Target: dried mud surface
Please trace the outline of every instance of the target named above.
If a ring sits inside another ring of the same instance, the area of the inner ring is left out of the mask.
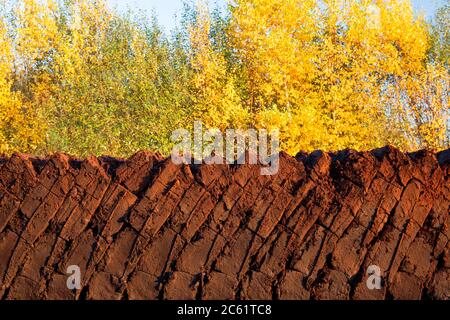
[[[450,294],[449,221],[450,186],[450,150],[436,154],[425,151],[406,155],[390,146],[364,153],[347,150],[336,153],[315,152],[292,157],[281,153],[279,173],[273,176],[260,176],[260,166],[240,165],[222,165],[178,166],[158,155],[142,152],[127,160],[104,157],[79,160],[59,153],[44,159],[21,155],[0,159],[0,299],[287,299],[448,299]],[[370,265],[377,265],[382,272],[382,289],[370,291],[366,284],[367,270]],[[71,290],[66,287],[67,267],[75,264],[81,268],[81,290]]]

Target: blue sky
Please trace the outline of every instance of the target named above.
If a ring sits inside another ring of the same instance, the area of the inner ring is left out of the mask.
[[[150,12],[154,9],[158,17],[158,20],[165,30],[171,30],[176,24],[175,15],[179,14],[183,7],[183,0],[107,0],[111,6],[121,9],[126,9],[127,7],[134,8],[142,9]],[[223,5],[226,3],[226,0],[207,0],[210,5],[214,5],[216,3]],[[195,2],[195,0],[188,0],[188,2]]]
[[[174,17],[182,8],[183,0],[108,0],[111,6],[116,6],[121,10],[127,7],[143,9],[148,11],[155,10],[158,16],[159,21],[166,30],[171,30],[176,23]],[[423,12],[428,17],[432,16],[436,9],[443,5],[446,0],[412,0],[414,6],[417,12]],[[221,5],[225,4],[227,0],[208,0],[212,4],[217,3]]]

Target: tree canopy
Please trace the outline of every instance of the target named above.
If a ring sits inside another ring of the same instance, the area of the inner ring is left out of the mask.
[[[449,83],[448,23],[449,3],[439,10],[431,23],[415,13],[409,0],[284,0],[234,0],[226,9],[210,8],[202,1],[187,4],[178,27],[172,31],[162,30],[155,17],[142,12],[119,13],[109,8],[104,0],[7,0],[0,3],[0,153],[29,152],[40,154],[61,151],[81,156],[104,154],[127,156],[143,148],[168,153],[172,147],[171,132],[179,128],[191,129],[196,119],[208,126],[224,130],[228,128],[253,128],[280,129],[281,148],[291,153],[318,149],[333,150],[348,148],[363,150],[391,144],[407,151],[423,148],[444,149],[450,146],[448,95]]]

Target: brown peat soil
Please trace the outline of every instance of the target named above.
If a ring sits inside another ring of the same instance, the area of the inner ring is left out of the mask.
[[[369,152],[343,151],[335,153],[315,152],[294,157],[281,153],[279,173],[273,176],[261,176],[259,165],[174,165],[171,160],[149,153],[141,152],[127,160],[104,157],[79,160],[59,153],[44,159],[20,154],[0,160],[0,299],[206,299],[418,299],[448,299],[450,290],[450,260],[449,256],[450,150],[435,154],[426,150],[408,155],[390,146]],[[69,291],[67,284],[69,266],[78,266],[81,272],[81,289]],[[369,290],[367,283],[371,266],[379,268],[382,281],[381,289]]]

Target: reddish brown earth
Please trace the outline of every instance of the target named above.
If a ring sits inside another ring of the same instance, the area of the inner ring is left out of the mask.
[[[436,154],[425,151],[409,154],[388,147],[361,154],[350,150],[335,153],[300,154],[295,158],[282,153],[279,173],[274,176],[260,176],[259,166],[175,166],[170,160],[148,153],[139,153],[128,160],[103,157],[78,160],[59,153],[44,160],[18,154],[0,161],[0,298],[6,299],[448,299],[450,294],[449,221],[450,186],[450,150]],[[382,289],[373,291],[367,288],[367,267],[377,264],[382,272]],[[72,264],[81,268],[81,289],[72,291],[66,288],[67,268]]]

